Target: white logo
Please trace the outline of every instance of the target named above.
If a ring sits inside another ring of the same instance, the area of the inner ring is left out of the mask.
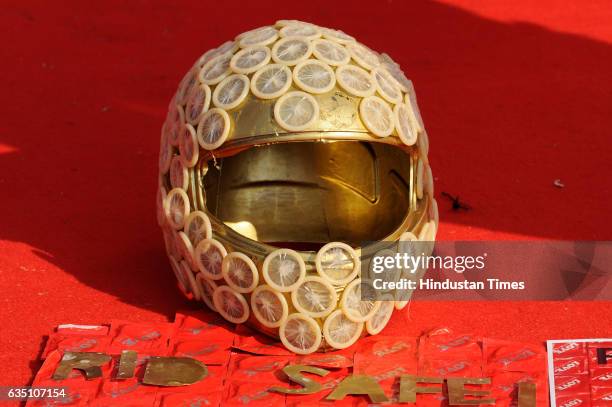
[[[571,350],[578,348],[579,344],[575,342],[571,342],[559,347],[555,347],[553,351],[553,353],[558,354],[562,354]]]
[[[561,385],[556,387],[559,390],[565,390],[575,386],[581,383],[582,382],[578,379],[574,379]]]
[[[567,402],[560,406],[561,407],[574,407],[579,405],[583,403],[582,400],[578,399],[574,399]]]
[[[386,356],[386,355],[398,352],[402,350],[410,347],[407,343],[403,342],[398,342],[391,347],[378,350],[373,353],[377,356],[380,357]]]
[[[561,366],[555,369],[555,373],[561,373],[571,369],[579,366],[579,362],[575,361],[572,361],[563,366]]]
[[[612,372],[610,373],[608,373],[599,377],[597,377],[597,380],[602,381],[607,381],[612,380]]]

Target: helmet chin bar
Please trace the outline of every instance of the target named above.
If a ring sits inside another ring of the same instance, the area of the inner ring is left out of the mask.
[[[313,141],[269,144],[250,148],[234,155],[202,163],[199,188],[204,188],[197,196],[206,196],[205,209],[222,223],[246,237],[263,243],[287,245],[299,250],[316,250],[326,243],[333,241],[343,241],[356,248],[366,241],[382,240],[400,230],[407,230],[403,226],[408,214],[415,212],[416,200],[411,189],[414,164],[409,152],[394,145],[360,141]]]

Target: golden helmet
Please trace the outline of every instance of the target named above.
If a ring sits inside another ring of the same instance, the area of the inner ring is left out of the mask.
[[[232,323],[246,323],[282,341],[293,353],[306,354],[319,350],[347,348],[365,334],[376,334],[384,328],[394,310],[405,307],[408,297],[380,302],[360,297],[362,254],[375,241],[434,240],[438,223],[437,205],[433,195],[433,179],[427,158],[428,138],[419,112],[412,83],[388,55],[375,52],[344,32],[294,20],[281,20],[274,25],[253,29],[203,54],[185,76],[171,102],[162,130],[159,162],[158,221],[162,229],[169,260],[182,291],[193,300],[200,301]]]

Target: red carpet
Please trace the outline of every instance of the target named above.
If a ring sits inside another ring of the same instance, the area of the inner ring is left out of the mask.
[[[3,31],[1,54],[0,189],[3,195],[0,216],[0,385],[26,385],[37,368],[43,336],[59,323],[105,323],[115,318],[136,321],[163,321],[185,306],[166,261],[161,236],[156,224],[154,201],[160,127],[170,98],[184,72],[201,53],[250,28],[271,23],[280,18],[296,18],[343,29],[375,49],[391,54],[414,81],[431,141],[431,158],[441,216],[440,239],[612,239],[612,172],[610,168],[612,115],[612,9],[607,2],[515,1],[508,5],[478,0],[437,2],[391,0],[384,2],[222,2],[194,1],[177,6],[160,2],[61,2],[4,1],[0,21]],[[437,325],[487,336],[536,343],[549,338],[608,337],[612,332],[612,304],[608,303],[415,303],[407,313],[397,316],[384,333],[416,335]],[[440,191],[459,196],[474,209],[455,213]],[[554,188],[553,180],[560,179],[565,188]]]

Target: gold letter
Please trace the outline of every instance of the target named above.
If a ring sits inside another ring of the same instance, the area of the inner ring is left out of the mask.
[[[186,357],[158,357],[154,356],[149,359],[142,382],[145,384],[170,387],[171,386],[183,386],[192,384],[201,380],[207,376],[208,372],[206,365],[197,360]]]
[[[531,382],[518,382],[518,407],[536,407],[536,387],[535,383]]]
[[[118,369],[117,379],[123,379],[132,378],[134,375],[137,359],[137,352],[129,350],[122,351]]]
[[[417,382],[424,383],[436,383],[440,384],[444,382],[441,378],[429,377],[417,377],[413,375],[401,375],[400,380],[400,388],[399,403],[416,403],[416,393],[426,394],[442,393],[442,387],[430,387],[416,386]]]
[[[447,382],[449,397],[449,405],[472,405],[491,404],[495,404],[495,399],[465,399],[465,396],[476,396],[480,397],[489,395],[491,393],[486,390],[469,390],[465,388],[465,384],[474,384],[478,385],[487,384],[491,382],[489,378],[447,378]]]
[[[368,395],[372,403],[378,403],[388,401],[388,399],[379,384],[371,376],[363,375],[353,375],[347,377],[340,383],[338,385],[332,393],[327,396],[326,400],[342,400],[347,395]]]
[[[97,378],[102,376],[101,366],[107,363],[111,360],[111,357],[105,354],[96,352],[65,352],[60,363],[53,374],[53,380],[65,380],[73,369],[80,370],[84,372],[87,380]]]
[[[303,386],[303,389],[294,389],[278,387],[273,387],[268,390],[271,391],[287,394],[313,394],[319,392],[322,388],[321,384],[301,374],[303,372],[311,373],[324,377],[330,372],[324,369],[311,366],[301,365],[290,365],[283,368],[283,372],[287,375],[290,380]]]

